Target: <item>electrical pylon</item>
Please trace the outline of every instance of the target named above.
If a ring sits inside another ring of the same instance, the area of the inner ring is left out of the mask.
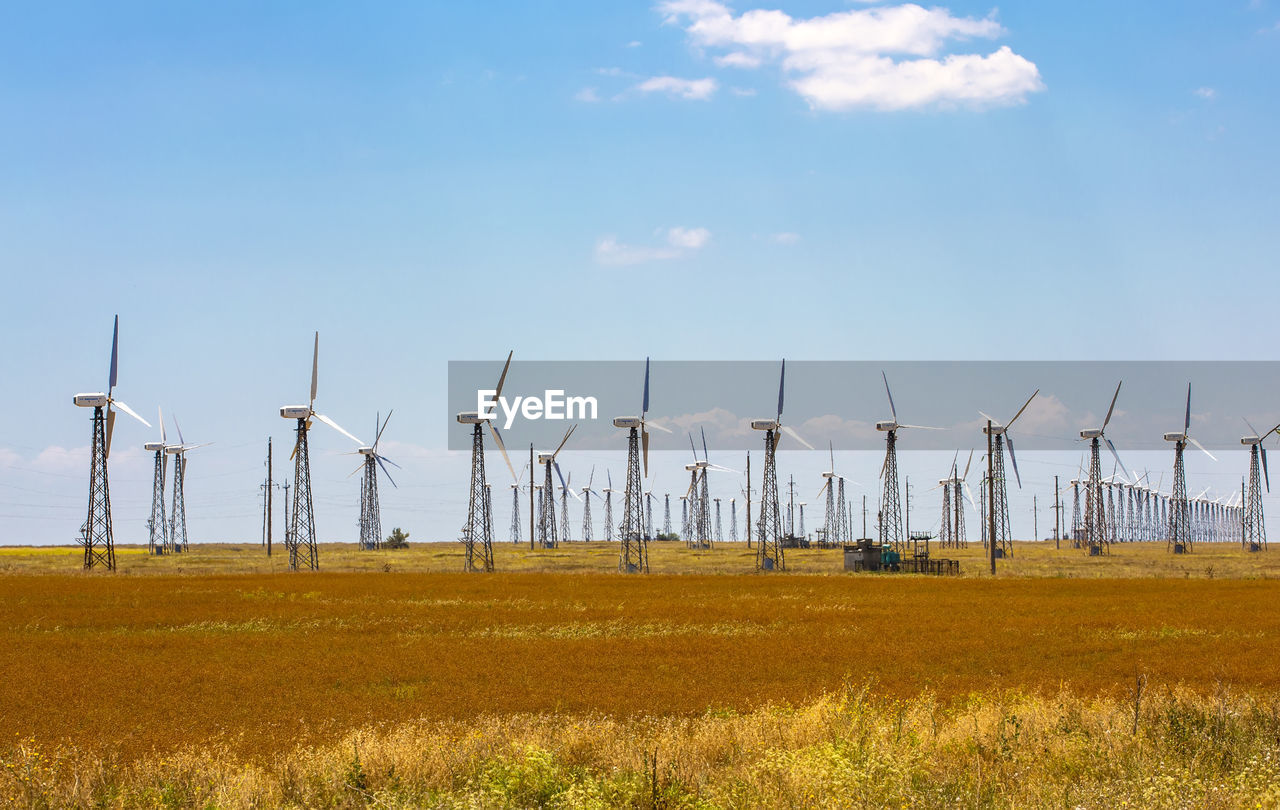
[[[107,466],[115,418],[113,405],[150,428],[147,422],[124,403],[114,399],[113,392],[118,376],[118,315],[113,321],[113,335],[109,370],[108,391],[104,393],[85,393],[74,395],[73,402],[77,407],[93,407],[91,455],[87,517],[81,528],[81,540],[84,550],[83,568],[88,569],[101,565],[110,570],[115,570],[115,561]]]

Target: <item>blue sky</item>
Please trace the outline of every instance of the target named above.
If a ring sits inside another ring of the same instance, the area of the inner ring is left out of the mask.
[[[389,433],[418,464],[386,504],[452,536],[463,500],[441,417],[448,359],[531,358],[812,359],[1271,359],[1265,306],[1277,295],[1277,109],[1280,3],[1254,2],[948,4],[925,11],[890,2],[685,3],[377,4],[42,4],[11,9],[0,35],[0,226],[8,305],[3,325],[9,394],[0,405],[0,542],[66,540],[80,521],[88,423],[69,396],[103,386],[112,313],[121,314],[121,398],[149,416],[158,404],[179,414],[191,439],[217,441],[204,458],[210,484],[189,505],[222,537],[256,532],[254,496],[265,436],[289,437],[274,408],[305,395],[311,332],[321,330],[321,408],[351,430],[396,407]],[[317,436],[324,481],[321,538],[350,535],[357,511],[340,435]],[[112,482],[118,526],[145,519],[150,469],[117,448]],[[138,445],[151,435],[140,426],[120,430],[115,440]]]

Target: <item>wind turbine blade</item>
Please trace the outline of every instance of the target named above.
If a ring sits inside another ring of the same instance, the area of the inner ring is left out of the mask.
[[[118,369],[118,314],[114,319],[112,345],[109,372],[109,379],[108,396],[117,383]]]
[[[994,425],[999,425],[999,421],[990,415],[983,411],[979,410],[980,415],[985,419],[990,422]]]
[[[314,407],[314,401],[317,395],[318,377],[318,331],[316,331],[314,339],[312,375],[311,376],[310,397],[311,407]]]
[[[367,462],[362,461],[359,466],[352,471],[347,477],[348,479],[358,472],[360,472],[365,469]]]
[[[560,444],[552,455],[554,459],[565,445],[572,434],[576,429],[577,425],[576,423],[567,430],[565,435]]]
[[[611,476],[611,472],[607,469],[606,471],[608,487],[611,491],[612,489]]]
[[[922,429],[929,430],[945,430],[945,428],[910,424],[900,424],[896,427],[901,428]]]
[[[829,450],[830,466],[829,471],[834,473],[834,459],[833,442],[829,440]]]
[[[886,471],[888,457],[888,453],[886,452],[884,459],[882,462],[882,466],[878,477],[883,480],[885,469]]]
[[[1039,392],[1039,388],[1033,393],[1010,421],[1004,425],[1006,431],[1013,424]]]
[[[1185,417],[1184,424],[1184,435],[1189,431],[1190,415],[1191,391],[1191,384],[1189,381],[1188,386]]]
[[[167,476],[167,465],[168,453],[162,453],[162,466],[161,485],[161,489],[163,492],[164,482]]]
[[[655,422],[647,422],[646,420],[645,425],[647,427],[657,429],[661,431],[670,434],[674,432],[672,430],[659,423]]]
[[[892,417],[895,423],[897,421],[896,410],[885,372],[882,369],[882,378],[883,378],[891,410]]]
[[[176,417],[176,412],[173,416],[175,423],[175,428],[177,429],[179,437],[179,444],[186,444],[182,434],[179,423]]]
[[[380,454],[375,454],[375,457],[384,462],[398,469],[403,469],[400,465],[396,463],[392,460],[385,456]]]
[[[382,462],[382,458],[375,456],[375,459],[382,470],[394,487],[398,489],[398,486],[383,463]]]
[[[706,469],[722,472],[741,475],[741,471],[739,471],[716,464],[710,464]]]
[[[644,472],[644,476],[648,479],[648,459],[650,435],[642,426],[641,436],[642,442],[642,453]]]
[[[704,450],[703,460],[709,462],[709,457],[705,435],[705,428],[700,428],[701,438]]]
[[[824,484],[815,497],[815,500],[820,499],[826,491],[831,484],[832,478],[828,478],[824,480]]]
[[[315,413],[315,418],[348,437],[359,445],[364,444],[356,437],[337,424],[336,422],[323,414]]]
[[[691,482],[689,487],[686,492],[685,498],[688,499],[696,486],[698,482],[698,478],[696,474],[691,477]]]
[[[568,489],[568,487],[557,461],[552,461],[556,473],[560,481],[562,488]]]
[[[648,357],[646,359],[644,384],[642,402],[642,416],[647,413],[649,406],[649,401],[650,361]]]
[[[1105,419],[1102,428],[1104,431],[1112,416],[1115,403],[1118,397],[1118,394],[1122,385],[1122,380],[1117,386],[1117,388],[1114,394]]]
[[[1242,419],[1246,424],[1253,435],[1258,436],[1262,436],[1257,431],[1252,425],[1247,418],[1242,417]]]
[[[153,426],[144,419],[123,402],[116,400],[112,400],[112,404],[149,428]]]
[[[589,490],[593,482],[594,474],[594,469],[595,465],[593,465],[590,472],[589,477],[589,481],[587,489]]]
[[[1021,488],[1020,477],[1016,461],[1012,436],[1006,433],[1005,438],[1011,461],[1015,473],[1015,477],[1018,487]]]
[[[1266,486],[1266,490],[1269,494],[1269,475],[1267,467],[1267,462],[1266,451],[1264,447],[1260,447],[1260,451],[1262,466]]]
[[[690,442],[692,455],[695,462],[699,460],[696,452],[696,448],[691,432],[687,433]]]
[[[1187,439],[1198,448],[1216,462],[1217,460],[1215,456],[1211,453],[1199,442],[1193,437],[1187,436]]]
[[[501,396],[501,392],[504,384],[513,355],[513,350],[510,351],[499,380],[496,387],[494,397],[495,401]]]
[[[781,426],[781,430],[810,450],[814,450],[815,448],[800,436],[794,429],[786,425]]]
[[[777,411],[776,420],[780,421],[783,412],[784,396],[785,372],[785,357],[782,361],[781,368],[779,389]]]
[[[966,496],[975,512],[977,507],[970,487],[966,480],[961,481]]]
[[[972,447],[967,461],[963,478],[966,479],[969,472],[974,453]]]
[[[158,407],[158,421],[160,425],[162,436],[162,444],[167,443],[167,439],[165,427],[163,419],[162,407]]]
[[[502,456],[514,481],[516,479],[516,474],[513,467],[498,430],[491,419],[487,423],[494,441]]]
[[[381,427],[378,427],[373,446],[376,450],[382,434],[394,411],[394,409],[388,412],[388,417],[382,422]]]
[[[1120,469],[1124,471],[1127,478],[1129,474],[1123,463],[1120,459],[1112,441],[1107,437],[1104,436],[1103,438]]]
[[[108,399],[108,406],[106,415],[105,436],[106,443],[104,449],[104,455],[109,458],[114,424],[116,417],[115,411],[111,409],[111,401]]]

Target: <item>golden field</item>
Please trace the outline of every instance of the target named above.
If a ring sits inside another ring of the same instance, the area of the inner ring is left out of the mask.
[[[499,544],[497,575],[462,574],[456,544],[424,544],[396,552],[322,546],[320,573],[288,573],[281,550],[269,561],[257,546],[193,546],[191,554],[159,559],[120,548],[120,572],[84,574],[75,549],[0,549],[0,741],[0,791],[18,806],[73,804],[204,806],[332,805],[587,806],[875,804],[848,799],[869,790],[887,805],[1029,806],[1088,782],[1075,804],[1165,806],[1147,776],[1171,776],[1175,798],[1200,783],[1193,806],[1239,806],[1280,770],[1280,553],[1205,546],[1177,558],[1156,547],[1124,546],[1102,559],[1043,544],[1020,544],[993,580],[975,547],[959,552],[965,577],[844,574],[836,551],[788,551],[788,573],[754,575],[750,551],[736,546],[695,553],[674,544],[652,544],[650,577],[617,575],[616,546],[568,544],[550,553]],[[1147,683],[1135,735],[1132,691],[1140,677]]]

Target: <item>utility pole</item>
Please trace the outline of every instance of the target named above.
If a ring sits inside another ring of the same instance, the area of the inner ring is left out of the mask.
[[[283,486],[284,496],[284,513],[286,516],[285,537],[286,549],[288,549],[291,539],[289,527],[288,515],[290,514],[289,509],[289,494],[290,484],[287,477]]]
[[[1054,531],[1055,549],[1060,549],[1060,514],[1061,506],[1059,498],[1059,477],[1055,474],[1055,487],[1054,510],[1055,514]]]
[[[867,496],[864,494],[862,498],[862,537],[867,538]]]
[[[269,436],[268,447],[267,468],[266,507],[266,544],[267,556],[270,557],[272,550],[272,491],[273,487],[272,478],[272,440]]]
[[[987,503],[994,506],[994,486],[992,434],[992,422],[988,419],[987,427],[988,453],[987,451],[988,469],[987,481],[988,493]],[[990,572],[994,577],[996,569],[995,508],[987,508],[987,520],[990,562]]]
[[[1037,496],[1033,493],[1033,540],[1038,541],[1038,511]]]
[[[530,445],[530,460],[529,464],[530,474],[529,503],[529,510],[530,516],[529,520],[530,532],[530,551],[534,550],[535,546],[535,534],[536,522],[534,510],[534,479],[536,467],[534,465],[534,447],[532,443]]]
[[[904,505],[904,522],[905,542],[910,543],[909,517],[910,513],[910,489],[909,476],[904,476],[904,494],[905,498]]]
[[[752,548],[751,543],[752,531],[751,508],[752,504],[751,491],[750,454],[748,450],[746,461],[746,540],[748,549]]]

